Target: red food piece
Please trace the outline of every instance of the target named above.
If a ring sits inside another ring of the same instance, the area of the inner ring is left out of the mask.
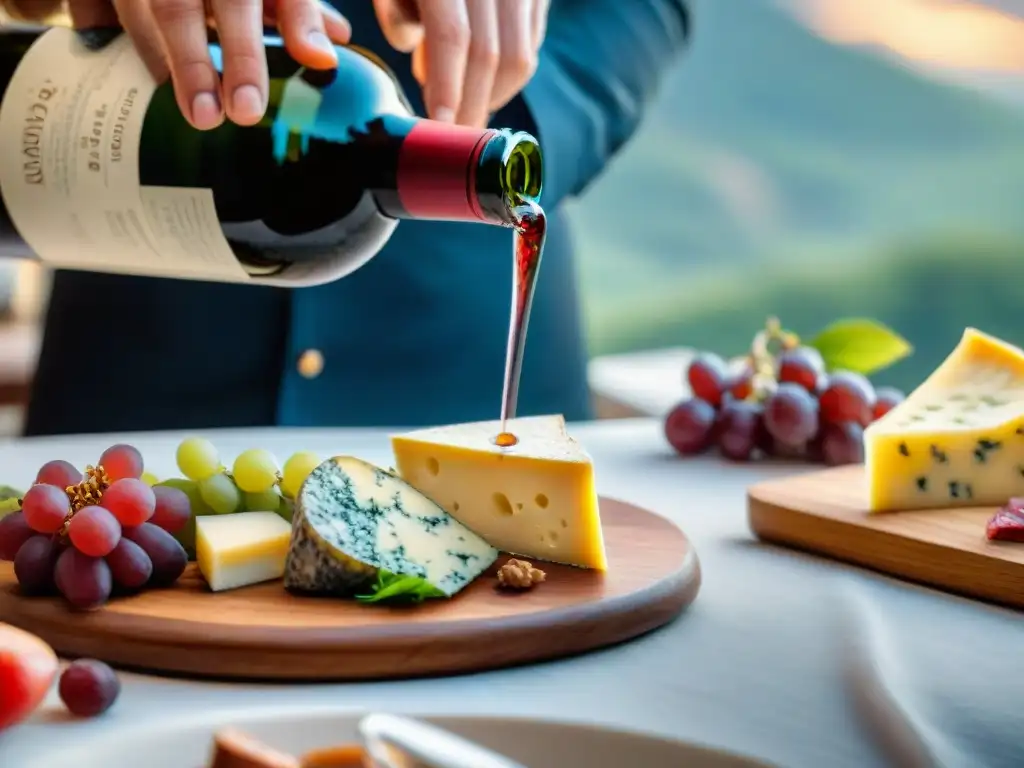
[[[13,562],[21,546],[36,533],[28,524],[22,512],[13,512],[0,519],[0,561],[8,561]]]
[[[72,662],[61,675],[58,686],[58,692],[62,701],[71,713],[80,717],[94,717],[107,711],[114,703],[118,697],[121,689],[121,683],[113,669],[103,662],[89,659],[83,659]]]
[[[693,455],[706,450],[712,442],[717,411],[707,402],[698,398],[692,398],[679,404],[667,415],[664,426],[666,438],[675,450],[682,455]]]
[[[54,569],[60,549],[53,536],[45,535],[35,535],[26,541],[19,550],[14,560],[14,573],[22,593],[28,595],[45,594],[52,590],[54,583]]]
[[[751,459],[757,447],[762,428],[763,407],[759,404],[741,401],[733,401],[724,406],[719,415],[716,439],[721,453],[724,457],[736,461],[747,461]]]
[[[905,400],[905,394],[900,390],[890,387],[879,387],[876,392],[876,401],[873,410],[873,416],[874,420],[879,419],[891,410],[897,405]]]
[[[824,454],[824,442],[828,425],[819,424],[819,428],[814,437],[803,446],[793,458],[798,458],[809,463],[822,463],[825,461]]]
[[[86,555],[92,557],[104,557],[114,549],[121,538],[122,528],[116,518],[106,508],[99,506],[87,506],[77,512],[73,517],[68,527],[68,536],[73,546]]]
[[[122,526],[134,527],[146,522],[153,516],[156,505],[156,497],[153,489],[139,478],[123,478],[112,483],[103,495],[103,506],[108,509]]]
[[[747,400],[753,393],[753,383],[754,373],[752,368],[748,362],[733,368],[729,376],[727,384],[727,394],[733,399],[740,401]],[[722,406],[726,405],[725,398],[723,398]]]
[[[93,610],[104,604],[110,596],[113,586],[110,568],[103,559],[85,555],[73,547],[68,547],[59,556],[54,571],[54,578],[57,588],[74,608],[81,610]]]
[[[722,397],[728,388],[730,379],[728,366],[724,359],[714,353],[701,353],[694,358],[687,369],[687,380],[694,397],[701,399],[715,408],[721,405]]]
[[[134,447],[127,444],[117,444],[104,451],[100,458],[99,464],[104,470],[111,481],[127,478],[140,478],[144,470],[144,464],[142,454]]]
[[[839,371],[830,375],[827,388],[820,394],[819,401],[822,420],[829,423],[838,423],[850,421],[866,426],[872,422],[876,395],[873,387],[868,379],[860,374],[848,371]]]
[[[761,403],[761,416],[758,421],[757,430],[755,434],[755,446],[763,455],[769,457],[774,455],[775,447],[775,440],[767,428],[764,418],[764,405]]]
[[[28,489],[22,501],[22,511],[26,523],[36,532],[46,534],[55,533],[62,528],[66,517],[70,512],[71,508],[67,493],[61,488],[47,484],[37,484]]]
[[[778,381],[798,384],[810,392],[815,393],[819,378],[825,373],[825,366],[821,354],[816,349],[809,347],[799,347],[782,352],[779,358]]]
[[[53,460],[43,465],[38,472],[35,483],[53,485],[63,489],[81,483],[83,479],[83,475],[78,469],[68,462],[63,460]]]
[[[145,523],[140,526],[123,530],[124,537],[134,542],[149,556],[153,566],[152,574],[149,582],[150,586],[159,587],[168,586],[173,583],[182,575],[188,564],[188,556],[181,544],[170,533],[151,523]]]
[[[114,585],[123,589],[132,590],[140,589],[147,584],[153,574],[153,563],[145,551],[138,545],[129,539],[122,537],[115,548],[104,558],[110,570]]]
[[[998,510],[986,525],[986,536],[990,540],[1010,541],[1024,543],[1024,499],[1011,499],[1008,504]]]
[[[820,447],[821,461],[830,466],[834,466],[863,463],[864,459],[863,428],[855,422],[844,422],[836,424],[827,424],[823,427],[820,437]]]
[[[0,731],[20,722],[32,714],[46,696],[58,671],[58,660],[53,650],[39,638],[7,624],[0,624]]]
[[[155,498],[155,508],[154,513],[149,522],[173,534],[182,530],[191,519],[191,503],[187,494],[180,489],[168,486],[154,486],[152,490]]]
[[[819,411],[818,402],[804,387],[792,382],[782,382],[766,402],[764,408],[764,422],[775,443],[791,447],[804,446],[817,434],[819,427]]]

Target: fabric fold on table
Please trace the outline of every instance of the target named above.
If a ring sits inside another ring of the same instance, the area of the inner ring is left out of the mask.
[[[1024,696],[1019,675],[1005,674],[1008,665],[1019,666],[1013,648],[999,646],[1000,637],[1011,643],[1008,624],[1020,622],[1020,617],[1012,612],[953,597],[943,605],[941,618],[927,590],[881,577],[867,579],[850,575],[844,578],[836,596],[843,607],[842,655],[848,692],[862,724],[896,766],[911,768],[1022,768],[1024,762]]]

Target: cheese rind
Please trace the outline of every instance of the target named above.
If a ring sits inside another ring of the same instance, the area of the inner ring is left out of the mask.
[[[606,571],[607,558],[603,539],[592,459],[567,433],[564,418],[558,415],[513,419],[506,424],[506,430],[517,436],[518,443],[507,448],[495,445],[494,439],[501,429],[501,422],[481,422],[420,430],[391,437],[396,466],[402,477],[443,506],[447,511],[500,550],[530,558]]]
[[[322,463],[307,477],[296,499],[285,576],[285,587],[296,591],[350,596],[369,586],[381,570],[422,578],[448,596],[456,594],[494,563],[499,552],[398,476],[354,457],[336,457]]]
[[[1013,496],[1024,496],[1024,350],[969,327],[955,349],[937,369],[903,402],[865,430],[865,455],[870,511],[880,511],[1001,505]]]
[[[198,568],[212,591],[222,591],[282,578],[292,527],[274,512],[248,512],[224,515],[196,517],[196,551]]]

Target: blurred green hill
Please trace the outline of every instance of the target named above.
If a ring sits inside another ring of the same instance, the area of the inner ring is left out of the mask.
[[[964,236],[907,245],[880,252],[870,259],[850,260],[831,266],[761,267],[733,279],[700,282],[683,298],[668,290],[621,303],[593,316],[593,331],[606,351],[624,351],[684,344],[732,355],[744,352],[769,315],[778,315],[786,327],[809,338],[836,318],[867,316],[883,321],[909,339],[916,348],[913,356],[873,378],[882,383],[911,389],[952,350],[967,324],[1024,345],[1024,325],[1020,308],[1024,306],[1024,238],[1017,240]]]
[[[1024,261],[1024,115],[988,97],[934,81],[871,53],[823,42],[765,0],[715,0],[699,4],[691,50],[665,83],[659,101],[633,142],[573,209],[581,247],[581,275],[594,353],[682,345],[739,349],[768,314],[777,314],[797,330],[812,331],[841,315],[860,315],[886,320],[908,337],[921,352],[891,374],[896,383],[913,383],[950,349],[967,323],[1024,343],[1024,324],[1017,331]]]

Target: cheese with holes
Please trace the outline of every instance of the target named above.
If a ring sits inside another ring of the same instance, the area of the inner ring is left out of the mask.
[[[228,590],[282,578],[292,527],[274,512],[247,512],[224,515],[202,516],[196,518],[196,558],[200,572],[213,591]]]
[[[302,485],[294,506],[291,539],[285,573],[285,587],[297,591],[348,596],[362,592],[375,580],[379,569],[402,575],[421,577],[449,597],[460,591],[495,562],[499,552],[408,483],[389,472],[354,457],[334,457],[317,466]]]
[[[391,438],[399,474],[500,550],[525,557],[606,571],[607,565],[591,458],[567,433],[563,416],[558,415],[512,419],[505,428],[519,439],[512,447],[499,447],[493,442],[501,427],[499,422],[481,422],[420,430]]]
[[[867,428],[864,436],[870,510],[875,511],[1002,505],[1012,496],[1024,496],[1024,350],[968,327],[954,351],[905,401]]]

